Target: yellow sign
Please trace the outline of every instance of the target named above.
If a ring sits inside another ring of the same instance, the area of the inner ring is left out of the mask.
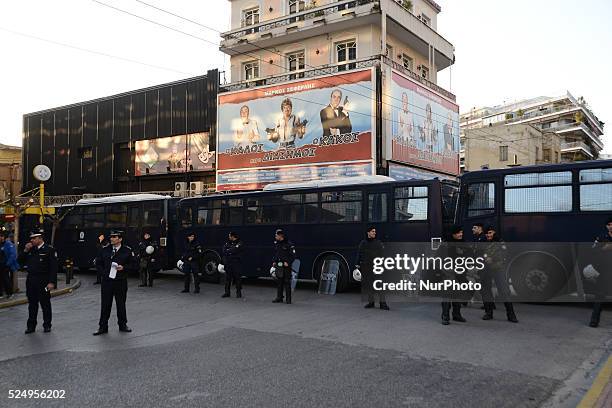
[[[24,212],[24,214],[33,215],[40,215],[41,213],[41,208],[39,207],[28,207]],[[55,213],[55,208],[49,207],[44,207],[43,209],[42,207],[43,213],[43,214],[48,215],[54,215]]]

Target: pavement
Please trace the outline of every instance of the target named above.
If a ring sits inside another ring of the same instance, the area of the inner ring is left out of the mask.
[[[18,274],[18,286],[20,291],[16,293],[9,299],[4,296],[0,297],[0,309],[25,304],[27,303],[26,288],[26,283],[27,273],[19,271]],[[51,291],[51,296],[55,297],[70,293],[80,286],[80,279],[71,279],[71,284],[66,284],[66,278],[65,274],[58,274],[57,288]]]
[[[314,285],[300,282],[291,305],[270,303],[276,293],[272,282],[263,280],[246,282],[243,299],[221,299],[222,285],[202,284],[202,294],[181,294],[181,277],[169,276],[156,280],[154,288],[137,288],[137,280],[130,281],[128,295],[128,324],[134,331],[128,334],[118,332],[114,315],[109,323],[110,333],[94,338],[100,306],[99,286],[93,286],[93,275],[80,275],[81,289],[53,300],[53,332],[24,335],[27,307],[19,306],[0,310],[0,372],[8,374],[0,376],[0,406],[30,407],[55,406],[211,407],[329,407],[563,407],[604,406],[610,386],[606,372],[609,362],[612,334],[612,312],[605,310],[598,330],[587,326],[590,310],[582,305],[515,305],[520,324],[508,323],[498,305],[494,321],[482,321],[480,308],[467,308],[463,313],[469,322],[441,326],[439,304],[391,304],[391,310],[363,309],[359,292],[331,296],[317,295]],[[63,399],[8,399],[8,390],[53,389],[66,391]]]

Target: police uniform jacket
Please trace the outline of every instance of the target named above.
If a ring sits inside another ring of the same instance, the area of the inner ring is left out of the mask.
[[[199,256],[200,258],[202,251],[202,247],[195,239],[191,242],[187,242],[185,250],[181,259],[185,262],[195,262],[199,261]]]
[[[282,241],[274,241],[275,248],[273,260],[273,264],[277,270],[276,275],[279,279],[283,277],[285,268],[289,269],[295,259],[295,248],[292,242],[286,239]],[[280,262],[284,263],[286,262],[288,266],[286,268],[285,266],[279,267],[278,264]]]
[[[240,270],[242,262],[242,258],[244,250],[243,241],[239,240],[234,241],[228,240],[224,245],[222,252],[223,254],[223,262],[225,266],[235,271]]]
[[[148,261],[154,259],[156,256],[159,249],[158,246],[157,242],[152,240],[153,239],[143,239],[139,244],[138,251],[138,255],[141,260],[144,259]],[[152,254],[148,254],[145,249],[149,246],[151,246],[154,248],[154,252]]]
[[[117,272],[115,280],[127,279],[129,273],[137,270],[136,259],[131,248],[123,244],[113,256],[113,245],[109,245],[101,250],[101,255],[97,258],[96,263],[101,269],[103,279],[110,279],[109,275],[111,268],[111,264],[114,262],[119,265],[123,266],[123,270]]]
[[[36,281],[45,285],[49,283],[57,284],[57,279],[58,263],[56,250],[51,246],[45,243],[40,248],[34,246],[27,252],[23,251],[19,257],[19,262],[27,269],[28,273],[27,279],[30,281]]]

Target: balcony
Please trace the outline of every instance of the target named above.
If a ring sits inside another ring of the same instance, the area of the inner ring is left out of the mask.
[[[598,150],[603,150],[603,144],[601,140],[586,124],[578,122],[574,122],[558,126],[553,128],[547,129],[561,135],[568,134],[566,133],[582,132]]]
[[[377,16],[380,12],[379,0],[343,0],[337,2],[309,9],[274,19],[261,22],[257,24],[246,26],[221,34],[221,43],[220,50],[229,55],[236,55],[248,52],[253,52],[255,43],[259,47],[265,48],[287,43],[298,42],[305,38],[304,31],[308,29],[308,37],[322,35],[332,32],[349,29],[357,24],[364,24],[373,23],[378,20]],[[358,18],[362,20],[358,23],[354,20]]]
[[[322,76],[380,65],[381,61],[391,66],[403,74],[436,92],[453,101],[456,101],[456,96],[450,92],[406,69],[401,65],[382,55],[377,55],[344,63],[337,63],[322,65],[312,69],[288,72],[263,78],[235,82],[228,84],[220,84],[220,88],[219,92],[225,92],[236,91],[255,87],[278,84],[300,79],[305,79]]]
[[[580,153],[592,159],[595,157],[591,150],[589,146],[582,142],[566,142],[561,144],[561,154],[576,153]]]
[[[375,66],[380,63],[380,56],[367,57],[368,58],[351,61],[347,63],[338,63],[322,65],[312,69],[288,72],[263,78],[235,82],[228,84],[220,84],[219,92],[228,92],[241,90],[256,87],[270,85],[274,85],[283,83],[298,79],[305,79],[333,74],[357,69],[361,69]]]

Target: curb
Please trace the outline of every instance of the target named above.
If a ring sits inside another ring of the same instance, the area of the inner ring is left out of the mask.
[[[81,280],[76,280],[71,286],[60,289],[56,289],[51,292],[51,297],[57,297],[68,293],[72,293],[72,291],[78,289],[81,284]],[[0,303],[0,309],[7,308],[28,303],[28,300],[26,296],[25,298],[22,298],[13,300],[6,302]]]
[[[586,394],[580,402],[578,406],[579,408],[596,407],[600,405],[598,403],[607,387],[612,380],[612,356],[610,356],[599,372],[592,385]]]

